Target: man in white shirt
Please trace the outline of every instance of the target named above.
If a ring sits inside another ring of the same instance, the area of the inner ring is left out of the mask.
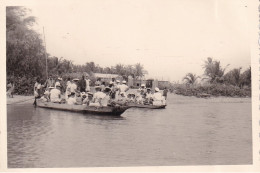
[[[86,92],[90,92],[90,80],[88,74],[86,76],[86,80],[85,78],[86,82]]]
[[[122,84],[118,86],[120,94],[122,92],[126,92],[130,89],[129,88],[126,84],[126,83],[125,79],[123,82],[122,80]]]
[[[163,100],[162,95],[159,91],[159,89],[157,86],[155,89],[155,92],[152,97],[153,101],[153,105],[158,105],[159,106],[163,104]]]
[[[102,104],[100,104],[102,99],[107,95],[105,93],[101,92],[101,87],[100,86],[96,86],[95,89],[96,89],[96,93],[94,93],[93,98],[93,100],[94,104],[90,104],[90,106],[99,106]]]
[[[70,77],[69,77],[67,82],[66,85],[65,99],[67,100],[69,95],[71,94],[71,84],[72,84],[70,80]]]
[[[50,98],[51,102],[58,103],[62,102],[61,101],[61,96],[60,85],[56,85],[56,88],[52,89],[50,92]]]
[[[77,85],[76,82],[80,79],[73,79],[71,85],[71,90],[70,88],[71,92],[72,92],[76,93],[77,89]]]

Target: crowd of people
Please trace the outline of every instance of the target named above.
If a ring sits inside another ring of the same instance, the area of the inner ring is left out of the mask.
[[[45,83],[41,82],[37,80],[34,86],[34,92],[35,100],[34,104],[36,104],[36,99],[40,99],[45,102],[61,103],[65,103],[71,105],[84,105],[93,106],[126,105],[129,103],[143,104],[148,105],[162,105],[166,104],[167,89],[164,90],[163,95],[160,93],[159,88],[155,88],[154,93],[152,93],[151,88],[147,88],[143,83],[141,86],[135,93],[128,92],[129,88],[126,81],[124,79],[122,82],[113,78],[108,84],[100,79],[97,79],[94,84],[94,92],[91,92],[90,84],[92,81],[90,80],[88,75],[83,75],[81,79],[75,78],[74,79],[68,78],[64,87],[64,82],[61,78],[53,79],[51,75]]]

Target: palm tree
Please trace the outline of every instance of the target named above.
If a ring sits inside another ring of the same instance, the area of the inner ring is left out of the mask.
[[[139,63],[138,63],[134,65],[134,77],[136,78],[140,77],[141,78],[146,74],[147,74],[149,73],[145,70],[144,69],[143,65],[142,65]]]
[[[125,73],[124,65],[122,64],[116,64],[115,69],[117,74],[121,75],[122,77]]]
[[[196,74],[191,73],[187,73],[189,74],[185,74],[187,75],[182,79],[186,81],[186,84],[192,85],[195,84],[196,81],[199,77],[200,79],[200,76],[196,76]]]
[[[213,61],[213,60],[210,56],[209,58],[208,56],[207,61],[205,61],[205,63],[203,67],[205,69],[204,74],[204,75],[208,77],[202,79],[209,79],[210,83],[216,82],[220,82],[224,80],[224,78],[223,77],[226,69],[229,65],[229,64],[224,68],[221,67],[220,62],[221,61]]]

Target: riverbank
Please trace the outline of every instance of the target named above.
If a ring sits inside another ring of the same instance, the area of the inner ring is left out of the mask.
[[[8,104],[6,105],[17,104],[26,102],[30,102],[31,101],[33,103],[34,96],[28,96],[18,95],[14,95],[13,98],[11,98],[7,97],[6,103]]]
[[[228,97],[251,97],[251,87],[245,86],[241,88],[237,86],[221,84],[211,84],[199,85],[201,84],[193,85],[180,84],[176,84],[172,86],[172,90],[173,90],[175,94],[187,96],[206,97],[214,96],[215,97],[221,96]]]

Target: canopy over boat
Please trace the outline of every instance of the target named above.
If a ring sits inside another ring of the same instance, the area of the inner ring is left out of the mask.
[[[63,104],[48,102],[44,102],[40,100],[37,100],[37,106],[39,107],[53,109],[60,110],[77,112],[88,113],[96,114],[111,115],[120,115],[126,111],[129,107],[130,106],[119,106],[109,107],[111,106],[101,107],[92,106],[82,105],[73,105]]]

